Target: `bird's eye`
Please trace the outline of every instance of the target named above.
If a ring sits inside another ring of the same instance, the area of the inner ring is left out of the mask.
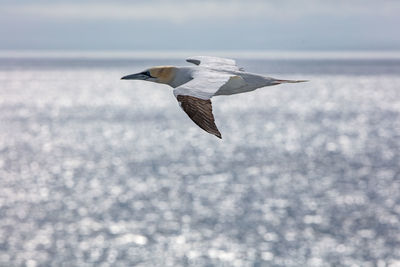
[[[142,74],[148,76],[148,77],[152,77],[149,71],[145,71],[143,72],[142,73]]]

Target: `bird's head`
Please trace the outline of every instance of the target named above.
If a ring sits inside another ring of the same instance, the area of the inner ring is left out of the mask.
[[[172,82],[175,77],[176,73],[176,68],[171,66],[156,66],[158,67],[153,67],[143,71],[139,73],[128,75],[121,78],[121,79],[126,80],[141,80],[154,82],[166,84],[170,84]]]

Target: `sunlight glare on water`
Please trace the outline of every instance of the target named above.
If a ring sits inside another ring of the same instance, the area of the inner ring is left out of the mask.
[[[179,107],[171,89],[166,86],[140,82],[121,81],[119,77],[139,71],[151,65],[185,64],[179,61],[164,59],[160,63],[152,60],[95,59],[61,59],[3,58],[0,66],[0,266],[182,266],[323,266],[330,265],[353,266],[398,266],[400,262],[400,164],[400,60],[268,60],[242,59],[238,62],[249,71],[263,73],[279,78],[311,80],[307,83],[276,86],[241,95],[213,98],[213,111],[223,137],[222,141],[198,128]]]

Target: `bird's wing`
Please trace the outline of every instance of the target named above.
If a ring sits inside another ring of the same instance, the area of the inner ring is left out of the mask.
[[[210,99],[206,100],[187,95],[177,95],[177,99],[180,104],[181,108],[185,111],[192,121],[196,123],[198,126],[207,132],[221,138],[221,134],[215,124],[214,117],[212,111],[212,104]]]
[[[231,59],[215,57],[207,56],[195,56],[186,59],[187,62],[206,67],[217,69],[232,71],[243,71],[243,68],[239,68],[236,64],[235,60]]]
[[[188,95],[206,100],[211,98],[222,86],[228,82],[230,78],[236,76],[232,74],[224,73],[210,70],[200,70],[202,71],[197,71],[191,74],[193,79],[186,83],[174,89],[174,96],[181,95]]]
[[[181,107],[194,122],[201,128],[209,133],[221,138],[221,135],[214,121],[214,117],[212,111],[212,104],[210,98],[229,80],[232,75],[223,74],[212,72],[201,72],[194,75],[194,78],[190,81],[174,89],[174,94],[178,101]]]

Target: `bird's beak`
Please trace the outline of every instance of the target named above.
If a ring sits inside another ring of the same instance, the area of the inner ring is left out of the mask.
[[[124,80],[145,80],[149,78],[150,77],[142,73],[136,73],[138,74],[133,74],[125,76],[120,79]]]

